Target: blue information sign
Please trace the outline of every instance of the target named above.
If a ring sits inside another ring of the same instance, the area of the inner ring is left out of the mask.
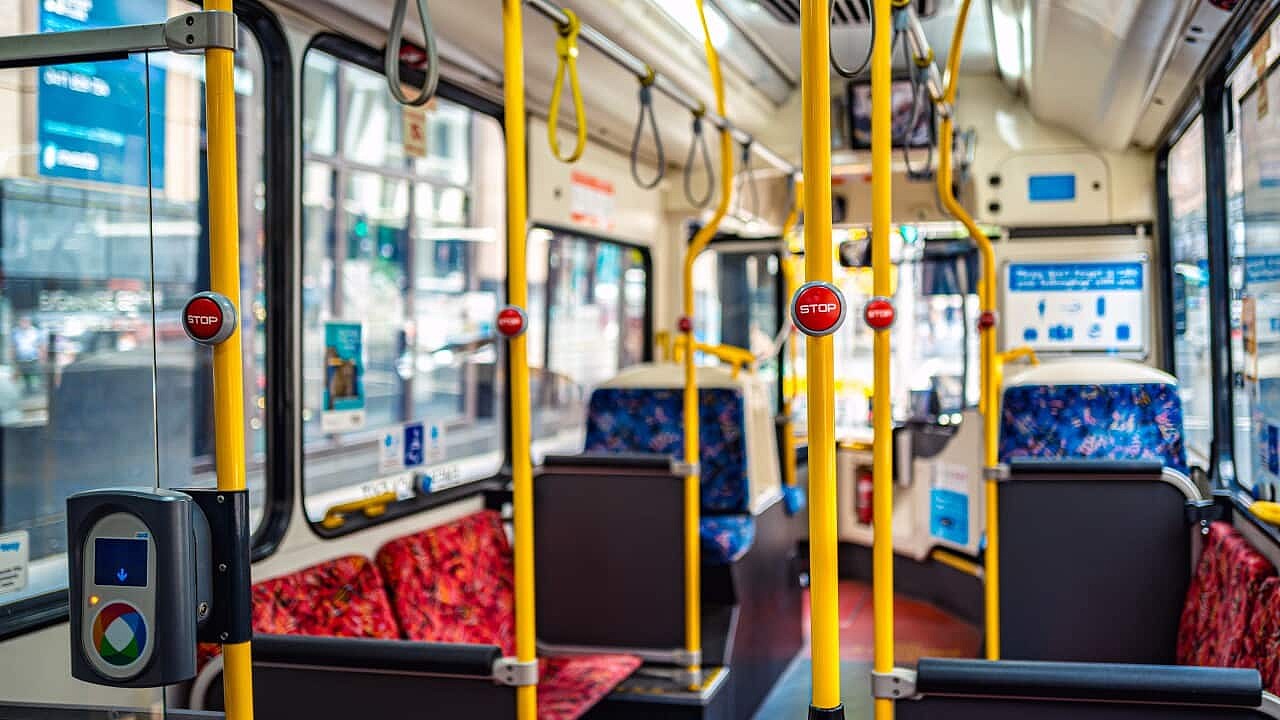
[[[126,60],[66,64],[39,68],[37,89],[39,158],[37,165],[42,176],[137,186],[147,186],[148,154],[146,131],[147,68],[143,56],[135,55]],[[165,0],[44,0],[39,3],[39,31],[56,32],[163,22],[168,14]],[[165,72],[153,61],[150,68],[151,170],[155,188],[163,187],[165,160]]]
[[[1026,262],[1008,264],[1005,275],[1004,340],[1006,347],[1027,345],[1038,351],[1143,352],[1146,342],[1147,290],[1145,260],[1102,262]]]

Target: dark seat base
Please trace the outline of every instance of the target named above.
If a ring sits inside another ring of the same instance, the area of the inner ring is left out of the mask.
[[[750,715],[735,711],[732,689],[734,678],[730,668],[705,668],[703,686],[700,691],[692,691],[671,680],[640,675],[636,675],[624,682],[610,695],[584,716],[582,720],[736,720]]]

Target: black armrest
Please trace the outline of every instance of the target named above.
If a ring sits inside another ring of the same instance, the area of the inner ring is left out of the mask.
[[[626,453],[586,452],[573,455],[547,455],[542,464],[544,472],[560,468],[575,468],[594,467],[623,468],[633,470],[647,470],[672,472],[676,458],[671,455],[652,453]]]
[[[253,660],[257,662],[296,665],[344,667],[403,673],[431,674],[483,678],[493,678],[495,662],[501,657],[500,647],[489,645],[434,643],[393,640],[292,635],[255,635],[253,639]]]
[[[1152,460],[1102,460],[1043,458],[1011,458],[1008,463],[1011,475],[1028,474],[1055,475],[1076,475],[1081,473],[1115,475],[1162,475],[1164,467],[1161,462]]]
[[[919,661],[916,688],[921,694],[1028,699],[1152,703],[1246,707],[1258,707],[1262,701],[1261,675],[1253,669],[1121,664],[967,660],[926,658]]]

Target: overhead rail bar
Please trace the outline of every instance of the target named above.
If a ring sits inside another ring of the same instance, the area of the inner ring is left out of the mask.
[[[650,66],[589,25],[581,24],[579,39],[593,47],[641,80],[653,73],[653,87],[692,113],[699,114],[720,130],[728,132],[732,138],[740,143],[751,143],[753,152],[767,163],[789,175],[799,175],[799,168],[761,143],[755,142],[752,135],[734,125],[720,112],[714,112],[664,76],[654,72]],[[548,0],[523,0],[532,8],[559,26],[568,23],[568,17],[564,10]]]
[[[237,20],[230,11],[210,10],[178,15],[162,23],[49,33],[41,33],[0,37],[0,69],[6,69],[78,62],[93,62],[128,59],[129,54],[164,51],[190,53],[221,49],[234,51],[237,47]]]

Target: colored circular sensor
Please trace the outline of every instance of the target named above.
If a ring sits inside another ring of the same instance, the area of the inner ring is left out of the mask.
[[[147,641],[147,631],[145,619],[135,606],[123,601],[115,601],[104,606],[96,616],[92,630],[93,644],[102,660],[111,665],[118,667],[126,667],[135,663],[143,656]]]
[[[846,304],[842,293],[837,287],[829,283],[814,281],[801,286],[794,295],[791,307],[792,320],[796,327],[803,333],[810,336],[825,336],[835,332],[843,323],[846,313]]]

